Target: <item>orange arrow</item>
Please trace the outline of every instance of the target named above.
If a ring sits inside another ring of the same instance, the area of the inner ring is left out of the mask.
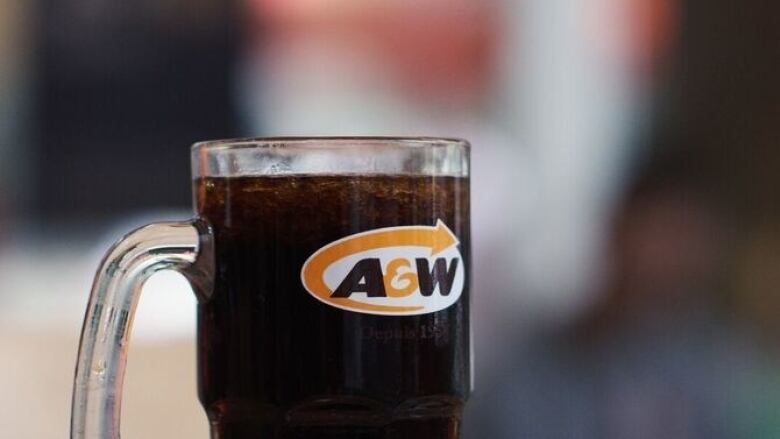
[[[327,245],[316,252],[307,260],[301,274],[302,281],[307,289],[324,302],[343,305],[347,307],[375,311],[401,312],[420,310],[423,306],[396,306],[361,303],[347,298],[331,298],[332,291],[324,282],[324,271],[333,263],[344,257],[364,251],[388,247],[407,246],[429,247],[433,256],[459,243],[458,239],[452,232],[441,220],[437,220],[436,226],[406,226],[378,229],[349,236]]]

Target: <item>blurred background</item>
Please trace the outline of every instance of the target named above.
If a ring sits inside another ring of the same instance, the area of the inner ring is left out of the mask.
[[[70,0],[0,1],[0,424],[6,437],[60,438],[67,434],[71,386],[78,336],[92,275],[105,249],[126,230],[153,220],[186,218],[190,213],[189,145],[197,140],[252,135],[441,135],[465,137],[472,142],[476,389],[467,409],[465,438],[780,438],[780,147],[780,3],[757,0],[275,0]],[[207,438],[207,422],[195,396],[194,300],[185,281],[177,274],[161,273],[150,279],[140,305],[128,367],[123,422],[124,436]]]

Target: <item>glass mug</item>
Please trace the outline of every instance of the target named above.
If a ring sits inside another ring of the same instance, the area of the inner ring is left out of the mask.
[[[340,138],[266,138],[198,142],[191,149],[196,220],[150,224],[125,236],[107,253],[95,277],[82,332],[73,393],[71,437],[75,439],[118,438],[122,387],[130,329],[142,283],[157,270],[176,269],[190,281],[198,299],[197,351],[199,398],[207,414],[213,439],[278,438],[399,438],[451,439],[459,437],[462,409],[471,389],[469,290],[470,273],[469,146],[466,141],[449,139],[344,137]]]

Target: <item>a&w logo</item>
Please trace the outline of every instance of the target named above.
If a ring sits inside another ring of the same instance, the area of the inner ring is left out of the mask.
[[[464,288],[464,264],[458,246],[459,240],[440,219],[435,226],[408,226],[377,229],[349,236],[324,246],[316,252],[304,263],[301,273],[302,282],[307,291],[318,300],[335,307],[356,312],[384,315],[418,315],[442,310],[457,302]]]

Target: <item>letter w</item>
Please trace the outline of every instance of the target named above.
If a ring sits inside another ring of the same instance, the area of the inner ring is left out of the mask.
[[[428,260],[425,258],[416,258],[416,265],[417,268],[420,292],[425,297],[431,296],[438,283],[441,295],[448,296],[451,290],[453,282],[458,265],[459,259],[455,258],[451,262],[448,269],[446,258],[437,258],[434,263],[433,270],[430,269]]]

